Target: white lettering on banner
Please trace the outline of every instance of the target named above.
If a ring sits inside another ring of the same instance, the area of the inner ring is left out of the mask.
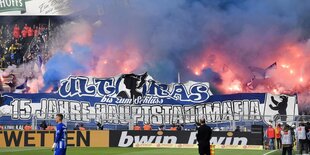
[[[82,119],[80,120],[85,121],[90,121],[89,115],[90,111],[89,107],[90,109],[90,103],[86,102],[82,102],[82,107],[81,111]]]
[[[129,147],[132,143],[133,145],[133,139],[135,139],[131,136],[128,136],[127,134],[127,130],[126,132],[122,132],[119,142],[118,146],[121,147]]]
[[[23,5],[22,0],[0,0],[0,8],[11,7],[23,7]]]
[[[201,105],[188,105],[184,106],[180,105],[137,105],[119,104],[121,105],[111,104],[97,103],[92,107],[89,102],[71,100],[57,99],[41,99],[41,103],[31,103],[31,100],[25,99],[16,99],[11,102],[10,108],[12,108],[12,119],[19,119],[23,120],[30,119],[33,114],[36,114],[37,118],[42,119],[50,119],[54,118],[54,114],[58,113],[71,114],[64,117],[67,119],[73,121],[83,121],[87,122],[91,119],[107,120],[112,123],[120,123],[123,121],[130,118],[127,114],[131,114],[133,119],[137,122],[140,121],[149,122],[153,124],[173,123],[177,122],[184,123],[195,123],[199,116],[206,116],[206,119],[210,122],[220,121],[221,119],[238,120],[241,118],[246,119],[249,118],[243,116],[253,115],[260,116],[261,112],[258,108],[260,103],[255,100],[253,101],[249,101],[227,102],[223,103],[226,106],[221,106],[222,103],[216,102],[214,103],[209,103]],[[246,114],[244,113],[240,114],[239,106],[249,106],[244,103],[253,104],[256,104],[251,106],[257,108],[256,110],[252,110]],[[123,118],[124,120],[120,120],[119,118]]]
[[[177,144],[177,140],[178,140],[176,136],[158,136],[152,135],[148,136],[144,135],[138,136],[128,135],[128,131],[122,131],[121,134],[118,144],[119,147],[128,147],[135,143],[136,144],[149,144],[153,143],[162,144]],[[212,137],[210,141],[210,144],[219,145],[248,145],[248,139],[245,137]],[[196,135],[197,132],[191,132],[190,135],[189,139],[187,144],[197,144]]]
[[[220,145],[222,144],[227,145],[247,145],[248,139],[245,137],[222,137],[216,138],[218,137],[212,137],[210,141],[211,144]]]
[[[216,138],[218,137],[212,137],[210,141],[211,144],[220,144],[224,142],[225,138],[226,137],[219,137],[219,139]]]
[[[103,79],[91,77],[72,76],[60,82],[60,87],[57,93],[53,94],[2,94],[3,102],[0,102],[0,115],[11,115],[12,119],[30,120],[31,116],[36,115],[38,119],[53,119],[56,113],[63,113],[68,121],[83,121],[87,122],[93,119],[110,123],[125,123],[129,120],[148,122],[152,124],[178,123],[194,123],[202,117],[206,118],[207,122],[220,122],[223,120],[234,120],[238,121],[245,120],[262,120],[266,123],[268,122],[264,116],[270,115],[274,116],[283,114],[292,116],[298,114],[298,108],[295,96],[276,95],[259,93],[257,94],[246,94],[214,95],[210,97],[212,94],[209,88],[209,83],[205,82],[195,82],[164,84],[159,83],[146,74],[141,75],[127,74],[116,77]],[[288,121],[294,117],[288,118],[280,117],[282,121]]]
[[[188,142],[188,144],[195,144],[196,142],[196,138],[197,132],[191,132],[190,135]]]
[[[135,143],[152,143],[155,139],[156,136],[140,136],[142,137],[138,136],[134,136]],[[160,138],[161,138],[161,136],[157,136]]]
[[[248,141],[249,140],[245,137],[212,137],[210,141],[211,144],[218,145],[247,145]],[[191,132],[188,142],[188,144],[195,144],[197,143],[196,136],[197,132]]]
[[[13,110],[12,111],[12,119],[30,119],[31,117],[31,113],[32,109],[30,105],[31,101],[26,99],[16,99],[12,101],[11,104]]]
[[[248,140],[247,138],[243,137],[234,137],[234,140],[232,145],[246,145]]]
[[[131,86],[135,84],[128,86],[123,86],[126,85],[124,81],[125,77],[120,77],[104,79],[100,79],[91,77],[80,77],[71,76],[68,78],[61,81],[61,85],[58,91],[59,95],[64,98],[77,96],[82,97],[102,97],[101,102],[110,103],[114,102],[116,99],[115,103],[128,104],[142,104],[146,103],[151,104],[163,104],[163,98],[169,98],[175,100],[192,102],[196,103],[200,103],[207,100],[212,93],[209,88],[209,83],[202,83],[192,82],[189,84],[175,83],[170,85],[162,84],[156,82],[147,75],[148,80],[144,79],[140,79],[141,87]],[[129,89],[129,93],[133,92],[133,93],[137,94],[141,93],[143,97],[139,96],[139,95],[134,98],[116,98],[121,93],[128,92],[129,87],[134,87]],[[138,82],[135,83],[138,84]]]
[[[120,147],[128,147],[132,145],[133,143],[146,144],[154,143],[171,144],[176,144],[177,142],[177,137],[175,136],[133,136],[126,134],[128,133],[127,131],[123,131],[121,134],[118,145]]]
[[[163,142],[161,143],[166,144],[173,144],[177,142],[177,137],[175,136],[164,136]]]

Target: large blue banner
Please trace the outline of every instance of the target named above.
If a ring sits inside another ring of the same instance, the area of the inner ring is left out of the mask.
[[[69,77],[61,81],[58,91],[54,93],[23,94],[13,93],[3,94],[0,106],[0,115],[9,115],[12,119],[21,120],[29,120],[35,115],[37,119],[52,119],[56,113],[64,113],[67,120],[76,121],[89,121],[93,119],[100,121],[105,121],[111,123],[126,123],[130,120],[148,122],[153,124],[176,123],[195,123],[199,118],[204,117],[210,122],[219,122],[223,120],[264,120],[267,124],[268,120],[263,116],[290,115],[297,115],[298,111],[296,96],[276,95],[261,93],[241,94],[219,95],[212,95],[209,87],[209,83],[203,82],[196,82],[190,81],[186,83],[182,83],[162,84],[155,81],[152,77],[147,74],[140,75],[130,74],[126,74],[115,77],[109,78],[101,78],[74,76]],[[289,121],[286,117],[280,121]]]

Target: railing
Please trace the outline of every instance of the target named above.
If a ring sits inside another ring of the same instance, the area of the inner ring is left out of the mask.
[[[77,125],[81,126],[82,124],[87,129],[98,129],[100,126],[104,129],[114,130],[127,129],[133,129],[133,125],[138,125],[142,127],[144,124],[148,123],[152,125],[153,129],[157,130],[156,129],[163,125],[165,129],[169,129],[173,124],[181,126],[183,130],[196,130],[196,124],[201,118],[205,118],[208,125],[212,127],[214,130],[229,131],[233,131],[237,129],[243,131],[247,131],[251,130],[251,125],[261,125],[265,126],[269,124],[275,125],[279,123],[293,125],[299,126],[297,125],[301,122],[306,122],[310,120],[310,116],[305,115],[297,116],[255,116],[253,115],[249,116],[241,115],[243,116],[234,117],[220,118],[214,115],[215,116],[187,115],[177,115],[173,114],[169,115],[168,114],[164,115],[163,114],[151,115],[147,114],[139,115],[133,115],[129,113],[125,113],[117,114],[113,113],[91,114],[77,114],[72,113],[68,114],[64,114],[65,118],[64,121],[67,125],[69,129],[73,129]],[[31,119],[25,120],[14,120],[8,115],[0,117],[0,125],[5,127],[7,129],[22,129],[24,124],[30,124],[33,129],[38,129],[41,123],[45,121],[47,125],[56,125],[54,118],[55,114],[48,114],[48,119],[38,117],[38,115],[32,115]],[[286,121],[281,121],[278,117],[286,117]],[[214,118],[219,118],[215,120],[210,119],[211,116]]]

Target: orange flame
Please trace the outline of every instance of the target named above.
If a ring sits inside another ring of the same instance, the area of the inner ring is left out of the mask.
[[[201,53],[203,54],[196,57],[191,58],[188,62],[187,66],[197,66],[195,67],[189,67],[193,72],[196,75],[204,69],[209,68],[216,72],[220,74],[223,81],[215,86],[225,93],[240,92],[267,92],[277,94],[291,92],[306,92],[310,91],[310,83],[309,79],[310,71],[310,55],[306,52],[309,48],[306,44],[298,43],[295,44],[279,45],[278,50],[273,53],[273,57],[267,57],[267,59],[255,59],[257,63],[252,65],[263,68],[267,66],[276,61],[280,67],[274,70],[270,78],[262,80],[256,80],[257,84],[254,90],[247,88],[246,84],[248,83],[253,76],[252,72],[247,68],[250,66],[247,66],[242,63],[244,61],[237,61],[241,58],[234,58],[238,60],[233,60],[231,55],[224,54],[228,52],[224,52],[210,48]]]

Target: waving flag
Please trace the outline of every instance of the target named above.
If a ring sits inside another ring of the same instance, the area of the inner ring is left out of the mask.
[[[248,68],[250,69],[252,73],[256,80],[257,79],[263,79],[270,78],[272,73],[277,67],[277,63],[275,62],[269,66],[265,69],[257,67],[254,67],[252,66]]]
[[[254,84],[255,80],[264,80],[270,78],[277,67],[277,63],[275,62],[269,66],[265,69],[257,67],[249,67],[253,75],[253,76],[250,81],[246,83],[246,86],[251,90],[255,89],[255,85]]]
[[[16,88],[14,92],[15,93],[23,93],[27,91],[28,87],[27,85],[28,79],[26,78],[25,82],[18,86]]]
[[[277,66],[277,64],[275,61],[274,63],[265,69],[265,78],[270,78],[275,70],[276,70]]]

